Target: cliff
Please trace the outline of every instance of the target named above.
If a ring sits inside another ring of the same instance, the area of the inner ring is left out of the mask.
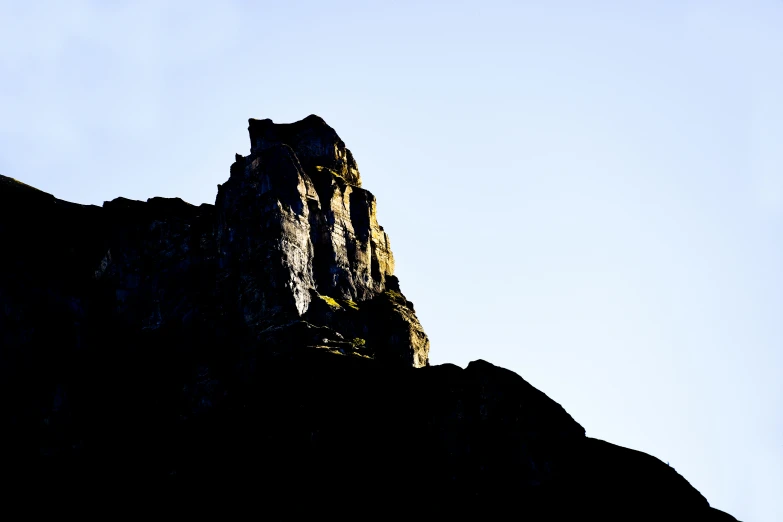
[[[0,381],[3,477],[14,499],[115,499],[108,512],[119,513],[128,502],[149,507],[158,501],[195,515],[210,501],[281,519],[337,514],[348,519],[407,516],[504,518],[514,514],[526,520],[735,520],[714,508],[674,470],[651,456],[586,437],[584,429],[559,405],[512,372],[478,359],[466,368],[428,364],[429,343],[412,305],[401,291],[387,234],[377,222],[375,197],[363,187],[356,160],[334,130],[316,115],[290,125],[250,119],[250,155],[237,155],[228,180],[219,186],[215,205],[194,206],[179,199],[153,198],[143,202],[118,198],[99,207],[72,204],[0,175],[0,340]]]

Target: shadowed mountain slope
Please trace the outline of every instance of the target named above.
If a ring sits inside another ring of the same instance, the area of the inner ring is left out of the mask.
[[[672,468],[649,455],[586,437],[584,429],[558,404],[514,373],[478,359],[464,369],[451,365],[429,366],[429,342],[395,275],[389,238],[376,219],[376,198],[362,186],[357,162],[335,131],[316,115],[283,126],[268,120],[250,120],[251,152],[237,157],[213,205],[194,206],[177,198],[152,198],[145,202],[118,198],[99,207],[69,203],[0,175],[0,386],[3,475],[8,500],[46,499],[52,509],[64,498],[75,504],[111,501],[112,511],[164,503],[184,514],[202,515],[205,504],[232,506],[280,520],[334,514],[353,520],[393,516],[541,520],[735,520],[714,508]]]

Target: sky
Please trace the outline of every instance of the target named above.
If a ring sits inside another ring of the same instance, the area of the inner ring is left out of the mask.
[[[235,153],[249,153],[248,117],[292,123],[314,112],[335,128],[357,159],[365,187],[377,195],[379,220],[390,236],[401,284],[430,338],[432,364],[483,359],[515,371],[562,405],[594,437],[652,454],[675,468],[715,506],[747,522],[783,520],[783,100],[783,1],[581,1],[209,2],[28,2],[0,1],[0,172],[69,201],[99,205],[114,198],[180,197],[192,203],[214,202],[217,184],[226,181]]]

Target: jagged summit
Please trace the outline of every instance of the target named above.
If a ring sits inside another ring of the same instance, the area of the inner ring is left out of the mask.
[[[270,119],[249,119],[249,132],[251,144],[251,156],[269,148],[280,145],[287,145],[292,148],[306,173],[312,174],[316,168],[328,169],[352,185],[361,186],[361,180],[358,168],[351,152],[333,129],[318,115],[311,115],[297,122],[285,124],[276,124]]]
[[[248,156],[237,155],[228,180],[219,186],[215,204],[194,206],[178,198],[151,198],[144,202],[119,197],[99,207],[70,204],[9,178],[0,177],[4,210],[9,223],[18,218],[18,206],[32,197],[59,213],[54,224],[39,233],[48,239],[31,243],[26,253],[38,252],[29,266],[36,266],[54,252],[66,252],[77,274],[95,274],[95,280],[70,279],[86,293],[77,295],[77,312],[85,317],[74,330],[73,343],[82,343],[89,320],[101,320],[127,332],[178,331],[187,335],[205,335],[218,341],[227,334],[258,354],[308,347],[417,367],[428,365],[429,342],[410,303],[400,292],[388,235],[377,222],[375,197],[361,186],[353,157],[335,131],[316,115],[294,123],[277,125],[270,120],[250,120],[251,152]]]
[[[232,273],[235,279],[225,281],[227,292],[238,295],[245,324],[261,336],[270,327],[293,321],[303,321],[330,328],[338,337],[330,340],[336,343],[359,339],[375,357],[399,359],[417,367],[427,365],[429,344],[408,300],[401,296],[398,281],[393,275],[394,261],[388,236],[377,221],[375,196],[360,186],[359,172],[352,155],[334,130],[319,117],[313,115],[292,124],[276,124],[269,120],[250,120],[251,153],[247,156],[236,155],[229,180],[219,187],[216,203],[218,222],[216,237],[220,267]],[[363,313],[382,302],[388,309],[394,328],[373,327],[377,320]]]

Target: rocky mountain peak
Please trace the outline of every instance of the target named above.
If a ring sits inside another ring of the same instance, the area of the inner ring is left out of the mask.
[[[118,197],[100,207],[69,204],[9,178],[0,178],[3,213],[11,223],[32,211],[27,199],[40,200],[36,212],[46,214],[53,225],[21,236],[22,244],[35,237],[14,262],[19,267],[37,266],[55,252],[65,252],[67,261],[57,265],[66,280],[80,291],[66,297],[82,303],[72,343],[84,343],[89,321],[99,321],[132,335],[138,332],[164,331],[189,336],[207,336],[219,344],[224,333],[257,355],[307,347],[414,367],[427,366],[429,343],[411,304],[401,293],[388,236],[377,221],[375,196],[361,186],[355,160],[335,131],[316,115],[294,123],[277,125],[270,120],[250,120],[251,153],[246,156],[237,154],[227,181],[219,186],[215,204],[194,206],[178,198],[151,198],[145,202]],[[10,228],[6,235],[15,238],[19,231]]]
[[[243,317],[245,325],[259,335],[273,327],[300,321],[328,327],[334,335],[330,342],[339,343],[354,339],[376,357],[390,357],[414,366],[427,365],[429,343],[416,317],[411,303],[402,297],[397,279],[393,275],[394,261],[388,236],[377,220],[375,196],[360,186],[359,172],[352,155],[335,131],[318,116],[312,115],[296,123],[276,124],[269,119],[249,120],[251,151],[248,156],[236,155],[229,180],[219,187],[216,203],[217,217],[216,238],[219,264],[230,276],[221,281],[222,291],[239,297],[237,313]],[[373,308],[383,301],[394,327],[390,330],[362,311]]]
[[[379,513],[397,518],[505,520],[512,514],[531,521],[602,520],[731,522],[734,518],[713,508],[675,469],[649,455],[586,437],[585,430],[557,403],[515,373],[478,359],[466,367],[428,364],[429,341],[397,280],[388,235],[377,222],[375,197],[360,185],[355,161],[335,131],[315,115],[289,125],[250,119],[251,152],[236,156],[227,181],[219,186],[215,205],[192,205],[178,198],[115,199],[100,206],[73,204],[0,175],[0,328],[0,470],[7,497],[27,510],[43,499],[61,517],[63,505],[83,508],[83,498],[117,498],[113,506],[161,505],[153,490],[181,514],[204,516],[204,499],[286,521],[335,515],[344,520],[365,520]]]
[[[270,119],[249,119],[249,130],[251,145],[251,156],[269,148],[280,145],[287,145],[293,150],[306,173],[311,174],[320,169],[327,169],[339,176],[352,185],[361,187],[361,180],[358,168],[351,152],[333,129],[318,115],[311,115],[299,121],[288,124],[276,124]]]

